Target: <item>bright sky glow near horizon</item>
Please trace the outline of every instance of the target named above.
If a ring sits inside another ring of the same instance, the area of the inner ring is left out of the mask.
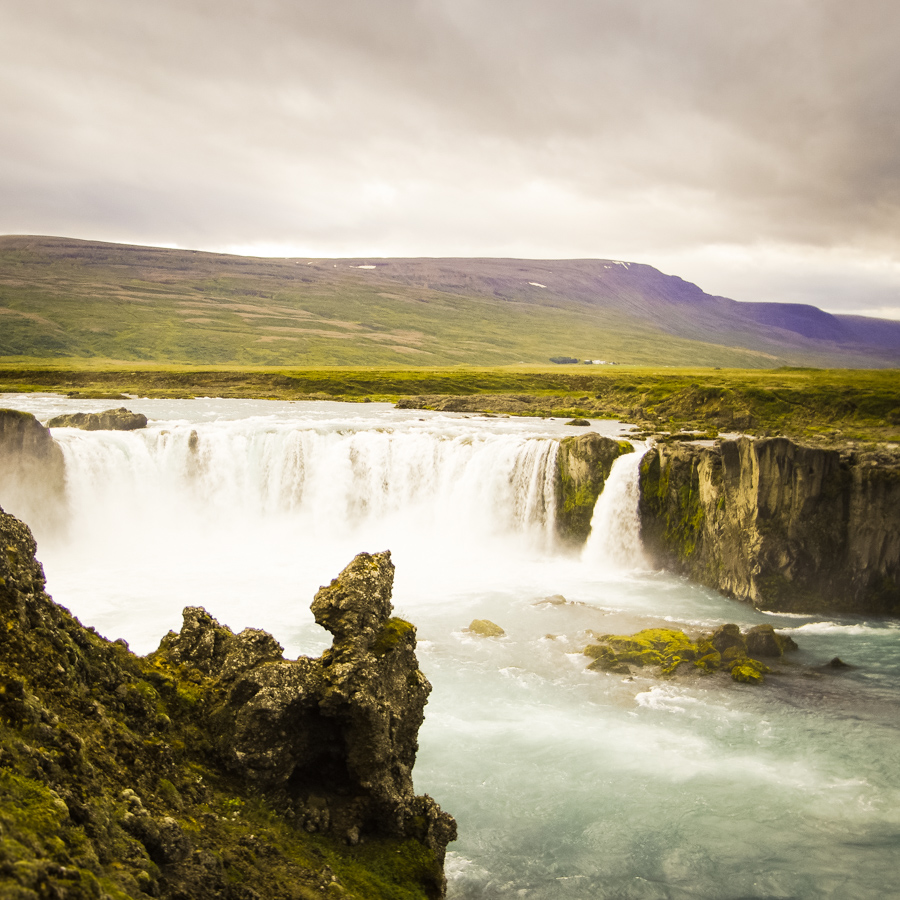
[[[761,0],[743,5],[700,0],[384,0],[379,2],[157,0],[153,5],[131,0],[0,0],[0,233],[49,235],[263,255],[314,256],[505,256],[539,258],[615,258],[647,263],[732,299],[808,302],[829,310],[900,318],[900,6],[891,0]]]

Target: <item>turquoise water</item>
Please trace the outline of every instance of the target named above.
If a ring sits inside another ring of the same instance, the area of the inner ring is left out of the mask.
[[[66,530],[36,535],[52,595],[110,638],[125,637],[139,653],[152,649],[169,628],[179,628],[181,607],[198,603],[235,629],[250,625],[271,630],[291,654],[320,652],[330,641],[308,612],[312,595],[361,550],[391,549],[396,567],[395,608],[418,626],[420,665],[434,686],[422,729],[415,781],[459,821],[460,836],[448,856],[449,896],[455,900],[494,898],[860,898],[900,897],[897,881],[900,825],[900,621],[769,615],[645,566],[635,539],[625,464],[616,466],[617,499],[604,510],[584,555],[567,555],[552,540],[552,466],[556,439],[571,432],[559,421],[469,417],[394,410],[383,404],[133,400],[127,405],[152,417],[147,431],[125,434],[55,430],[67,457],[72,514]],[[789,631],[801,647],[784,670],[757,687],[734,684],[725,676],[631,677],[586,671],[582,650],[593,632],[622,633],[663,624],[698,632],[731,620],[744,627],[766,621]],[[0,401],[47,418],[61,410],[104,409],[108,402],[20,394]],[[507,631],[501,639],[480,639],[464,631],[474,618],[491,618]],[[854,668],[822,668],[836,655]],[[595,427],[614,435],[619,425],[607,422]]]

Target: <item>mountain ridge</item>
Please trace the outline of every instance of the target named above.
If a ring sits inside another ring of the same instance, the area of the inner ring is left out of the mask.
[[[803,304],[743,302],[705,293],[699,286],[646,264],[612,260],[539,260],[496,258],[262,258],[51,237],[0,235],[0,356],[95,358],[202,364],[299,365],[463,365],[545,364],[551,357],[563,355],[634,364],[770,367],[784,365],[879,368],[900,366],[900,322],[834,314]]]

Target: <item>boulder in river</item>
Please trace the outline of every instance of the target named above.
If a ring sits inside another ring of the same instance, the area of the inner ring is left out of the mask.
[[[734,681],[759,684],[771,669],[755,655],[779,656],[785,651],[798,649],[792,638],[777,633],[769,626],[758,626],[743,634],[737,624],[730,623],[694,640],[678,629],[645,629],[633,635],[599,635],[595,643],[587,646],[583,652],[593,660],[588,669],[630,675],[632,666],[658,668],[661,675],[672,675],[684,664],[681,673],[698,669],[700,674],[708,674],[720,670],[728,671]],[[760,647],[768,652],[758,653]]]
[[[96,413],[76,413],[60,415],[49,420],[48,427],[52,428],[61,427],[71,427],[89,431],[104,430],[114,430],[127,431],[145,428],[148,422],[147,418],[144,414],[134,413],[124,407]]]
[[[477,619],[472,621],[466,630],[469,633],[475,634],[484,637],[499,637],[505,635],[504,629],[492,621],[485,619]]]

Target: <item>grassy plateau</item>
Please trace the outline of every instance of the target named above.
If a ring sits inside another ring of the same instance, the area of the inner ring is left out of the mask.
[[[391,401],[410,407],[539,416],[580,416],[620,419],[653,430],[741,431],[753,434],[779,434],[822,443],[900,441],[900,373],[896,370],[851,370],[782,368],[775,370],[574,366],[532,367],[374,368],[206,367],[138,365],[106,362],[14,360],[0,360],[0,392],[54,391],[81,397],[105,397],[116,400],[131,396],[186,398],[201,396],[295,400]]]

